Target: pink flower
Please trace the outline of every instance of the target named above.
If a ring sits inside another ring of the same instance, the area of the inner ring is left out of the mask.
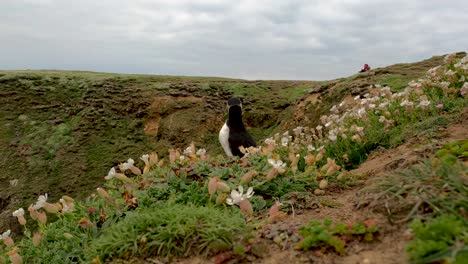
[[[442,109],[444,105],[442,104],[438,104],[435,106],[439,109]]]

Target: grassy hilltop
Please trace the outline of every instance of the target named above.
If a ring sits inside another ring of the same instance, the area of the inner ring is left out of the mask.
[[[468,131],[468,58],[464,52],[450,56],[437,56],[418,63],[398,64],[335,80],[325,81],[249,81],[234,79],[113,74],[85,72],[43,71],[0,71],[0,188],[0,230],[12,229],[12,234],[2,234],[4,245],[0,245],[0,262],[27,263],[143,263],[176,261],[182,263],[230,263],[247,262],[278,263],[292,259],[296,263],[354,263],[359,262],[400,263],[409,260],[420,263],[443,261],[462,263],[468,258],[468,189],[467,185]],[[244,102],[244,121],[261,148],[244,150],[248,153],[244,159],[229,159],[223,156],[216,135],[226,117],[225,101],[231,96],[241,96]],[[21,207],[27,212],[23,221],[21,211],[12,212]]]

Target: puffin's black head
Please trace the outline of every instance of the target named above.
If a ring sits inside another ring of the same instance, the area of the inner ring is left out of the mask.
[[[242,100],[241,102],[240,98],[232,97],[234,98],[230,98],[227,103],[228,107],[229,108],[233,106],[237,105],[241,107],[242,107]]]

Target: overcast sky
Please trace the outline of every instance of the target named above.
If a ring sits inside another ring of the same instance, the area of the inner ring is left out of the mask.
[[[348,76],[356,72],[367,62],[372,68],[396,63],[418,61],[436,55],[468,50],[468,1],[464,0],[291,0],[164,0],[0,0],[0,69],[56,69],[102,71],[107,72],[231,77],[250,79],[297,79],[322,80]]]

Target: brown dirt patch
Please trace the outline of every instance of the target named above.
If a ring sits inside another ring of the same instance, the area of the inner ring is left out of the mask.
[[[169,96],[161,96],[153,98],[152,102],[148,109],[149,114],[144,129],[145,134],[149,136],[154,136],[158,135],[159,130],[160,126],[160,122],[163,115],[167,115],[177,109],[192,107],[203,103],[203,98],[192,96],[181,97]]]

